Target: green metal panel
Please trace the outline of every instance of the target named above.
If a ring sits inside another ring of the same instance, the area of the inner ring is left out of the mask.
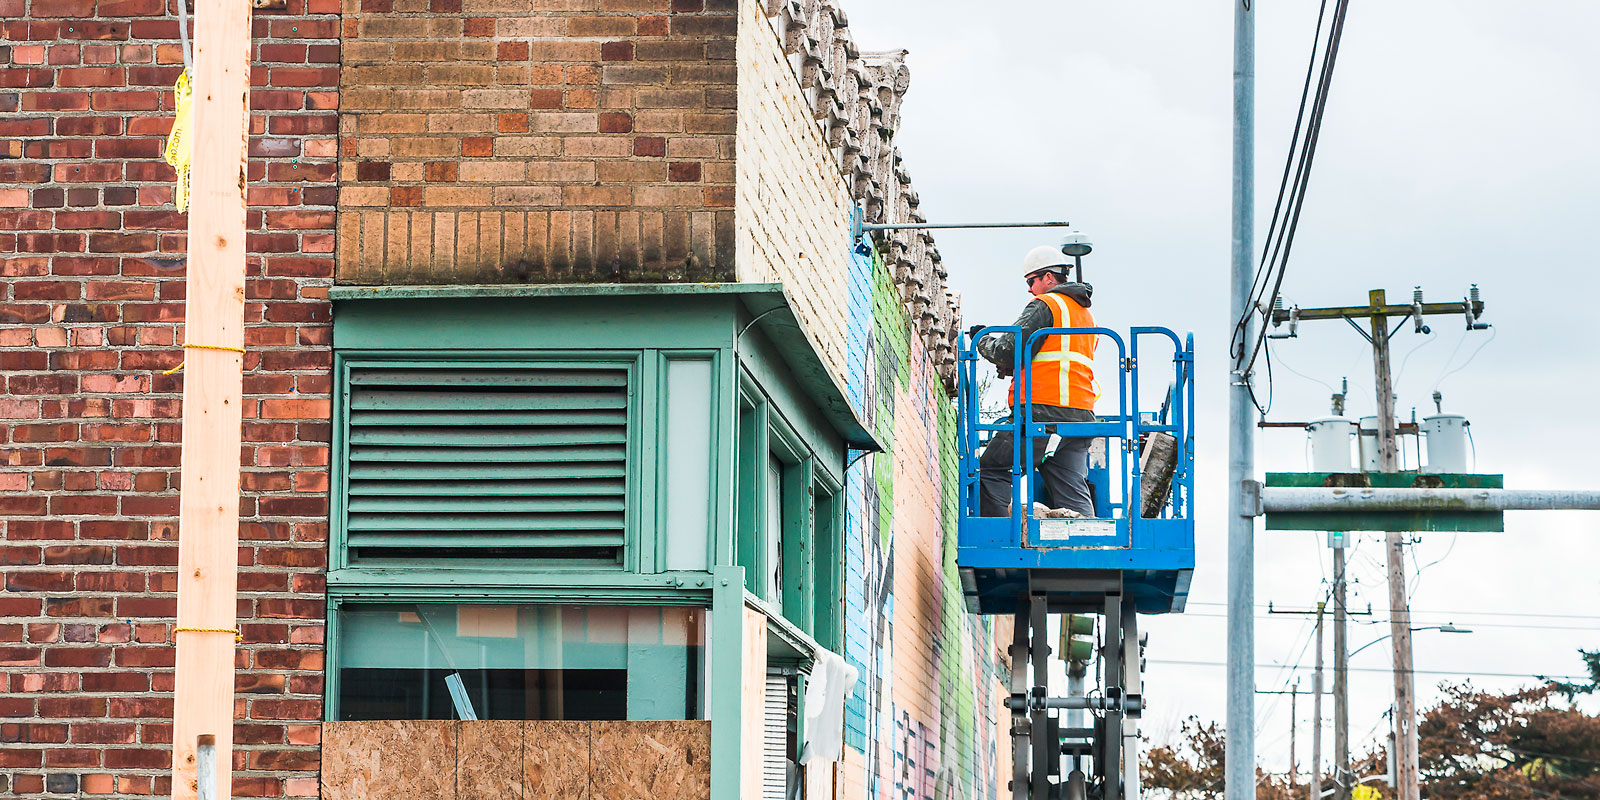
[[[1357,511],[1344,513],[1326,512],[1274,512],[1266,514],[1266,530],[1437,532],[1503,532],[1503,512],[1435,511]],[[1391,473],[1267,473],[1265,485],[1271,487],[1310,488],[1314,487],[1371,488],[1503,488],[1503,474],[1438,474],[1414,472]]]
[[[729,344],[737,301],[723,295],[619,298],[603,296],[387,299],[335,301],[334,348],[344,350],[362,349],[427,351],[440,350],[612,350],[650,348],[675,349],[718,349]]]

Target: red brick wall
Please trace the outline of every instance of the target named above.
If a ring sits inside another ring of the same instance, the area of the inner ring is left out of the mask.
[[[341,115],[339,280],[357,284],[733,280],[734,272],[735,0],[344,0],[345,17]]]
[[[171,204],[173,172],[158,157],[171,121],[171,87],[181,67],[174,5],[158,0],[0,0],[0,328],[0,572],[0,796],[166,794],[168,787],[182,375],[161,375],[181,359],[186,219]],[[249,198],[248,284],[239,611],[244,640],[238,651],[235,791],[242,796],[315,796],[322,683],[330,341],[328,289],[333,273],[339,10],[337,0],[288,0],[288,10],[257,12]]]

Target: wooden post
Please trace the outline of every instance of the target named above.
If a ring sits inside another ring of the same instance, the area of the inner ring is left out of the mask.
[[[1396,763],[1398,770],[1397,800],[1419,800],[1414,681],[1411,642],[1411,624],[1405,582],[1402,537],[1398,532],[1387,532],[1386,543],[1393,654],[1393,672],[1396,702]],[[1371,290],[1369,294],[1371,333],[1373,341],[1380,469],[1384,474],[1398,471],[1394,400],[1392,389],[1387,316],[1380,311],[1387,304],[1384,290]],[[1340,800],[1349,797],[1348,788],[1340,794]]]
[[[238,531],[245,284],[245,203],[249,78],[251,55],[250,7],[246,0],[196,0],[194,45],[192,167],[187,260],[177,619],[172,798],[192,800],[198,796],[197,743],[202,735],[214,737],[216,764],[214,790],[205,794],[223,800],[232,797],[231,782]]]
[[[1290,733],[1289,748],[1288,793],[1290,797],[1294,796],[1298,775],[1298,768],[1296,755],[1297,727],[1297,713],[1298,679],[1291,690]]]

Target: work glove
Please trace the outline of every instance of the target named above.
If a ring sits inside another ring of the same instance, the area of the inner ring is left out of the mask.
[[[988,326],[977,324],[970,327],[967,332],[968,338],[976,338],[979,332]]]

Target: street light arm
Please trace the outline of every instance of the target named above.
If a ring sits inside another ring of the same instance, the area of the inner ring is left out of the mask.
[[[1451,622],[1443,625],[1426,626],[1409,628],[1413,632],[1429,630],[1435,630],[1448,633],[1472,633],[1470,629],[1457,628]],[[1378,643],[1391,638],[1393,634],[1387,634],[1363,645],[1347,655],[1346,660],[1350,659],[1360,652]]]

